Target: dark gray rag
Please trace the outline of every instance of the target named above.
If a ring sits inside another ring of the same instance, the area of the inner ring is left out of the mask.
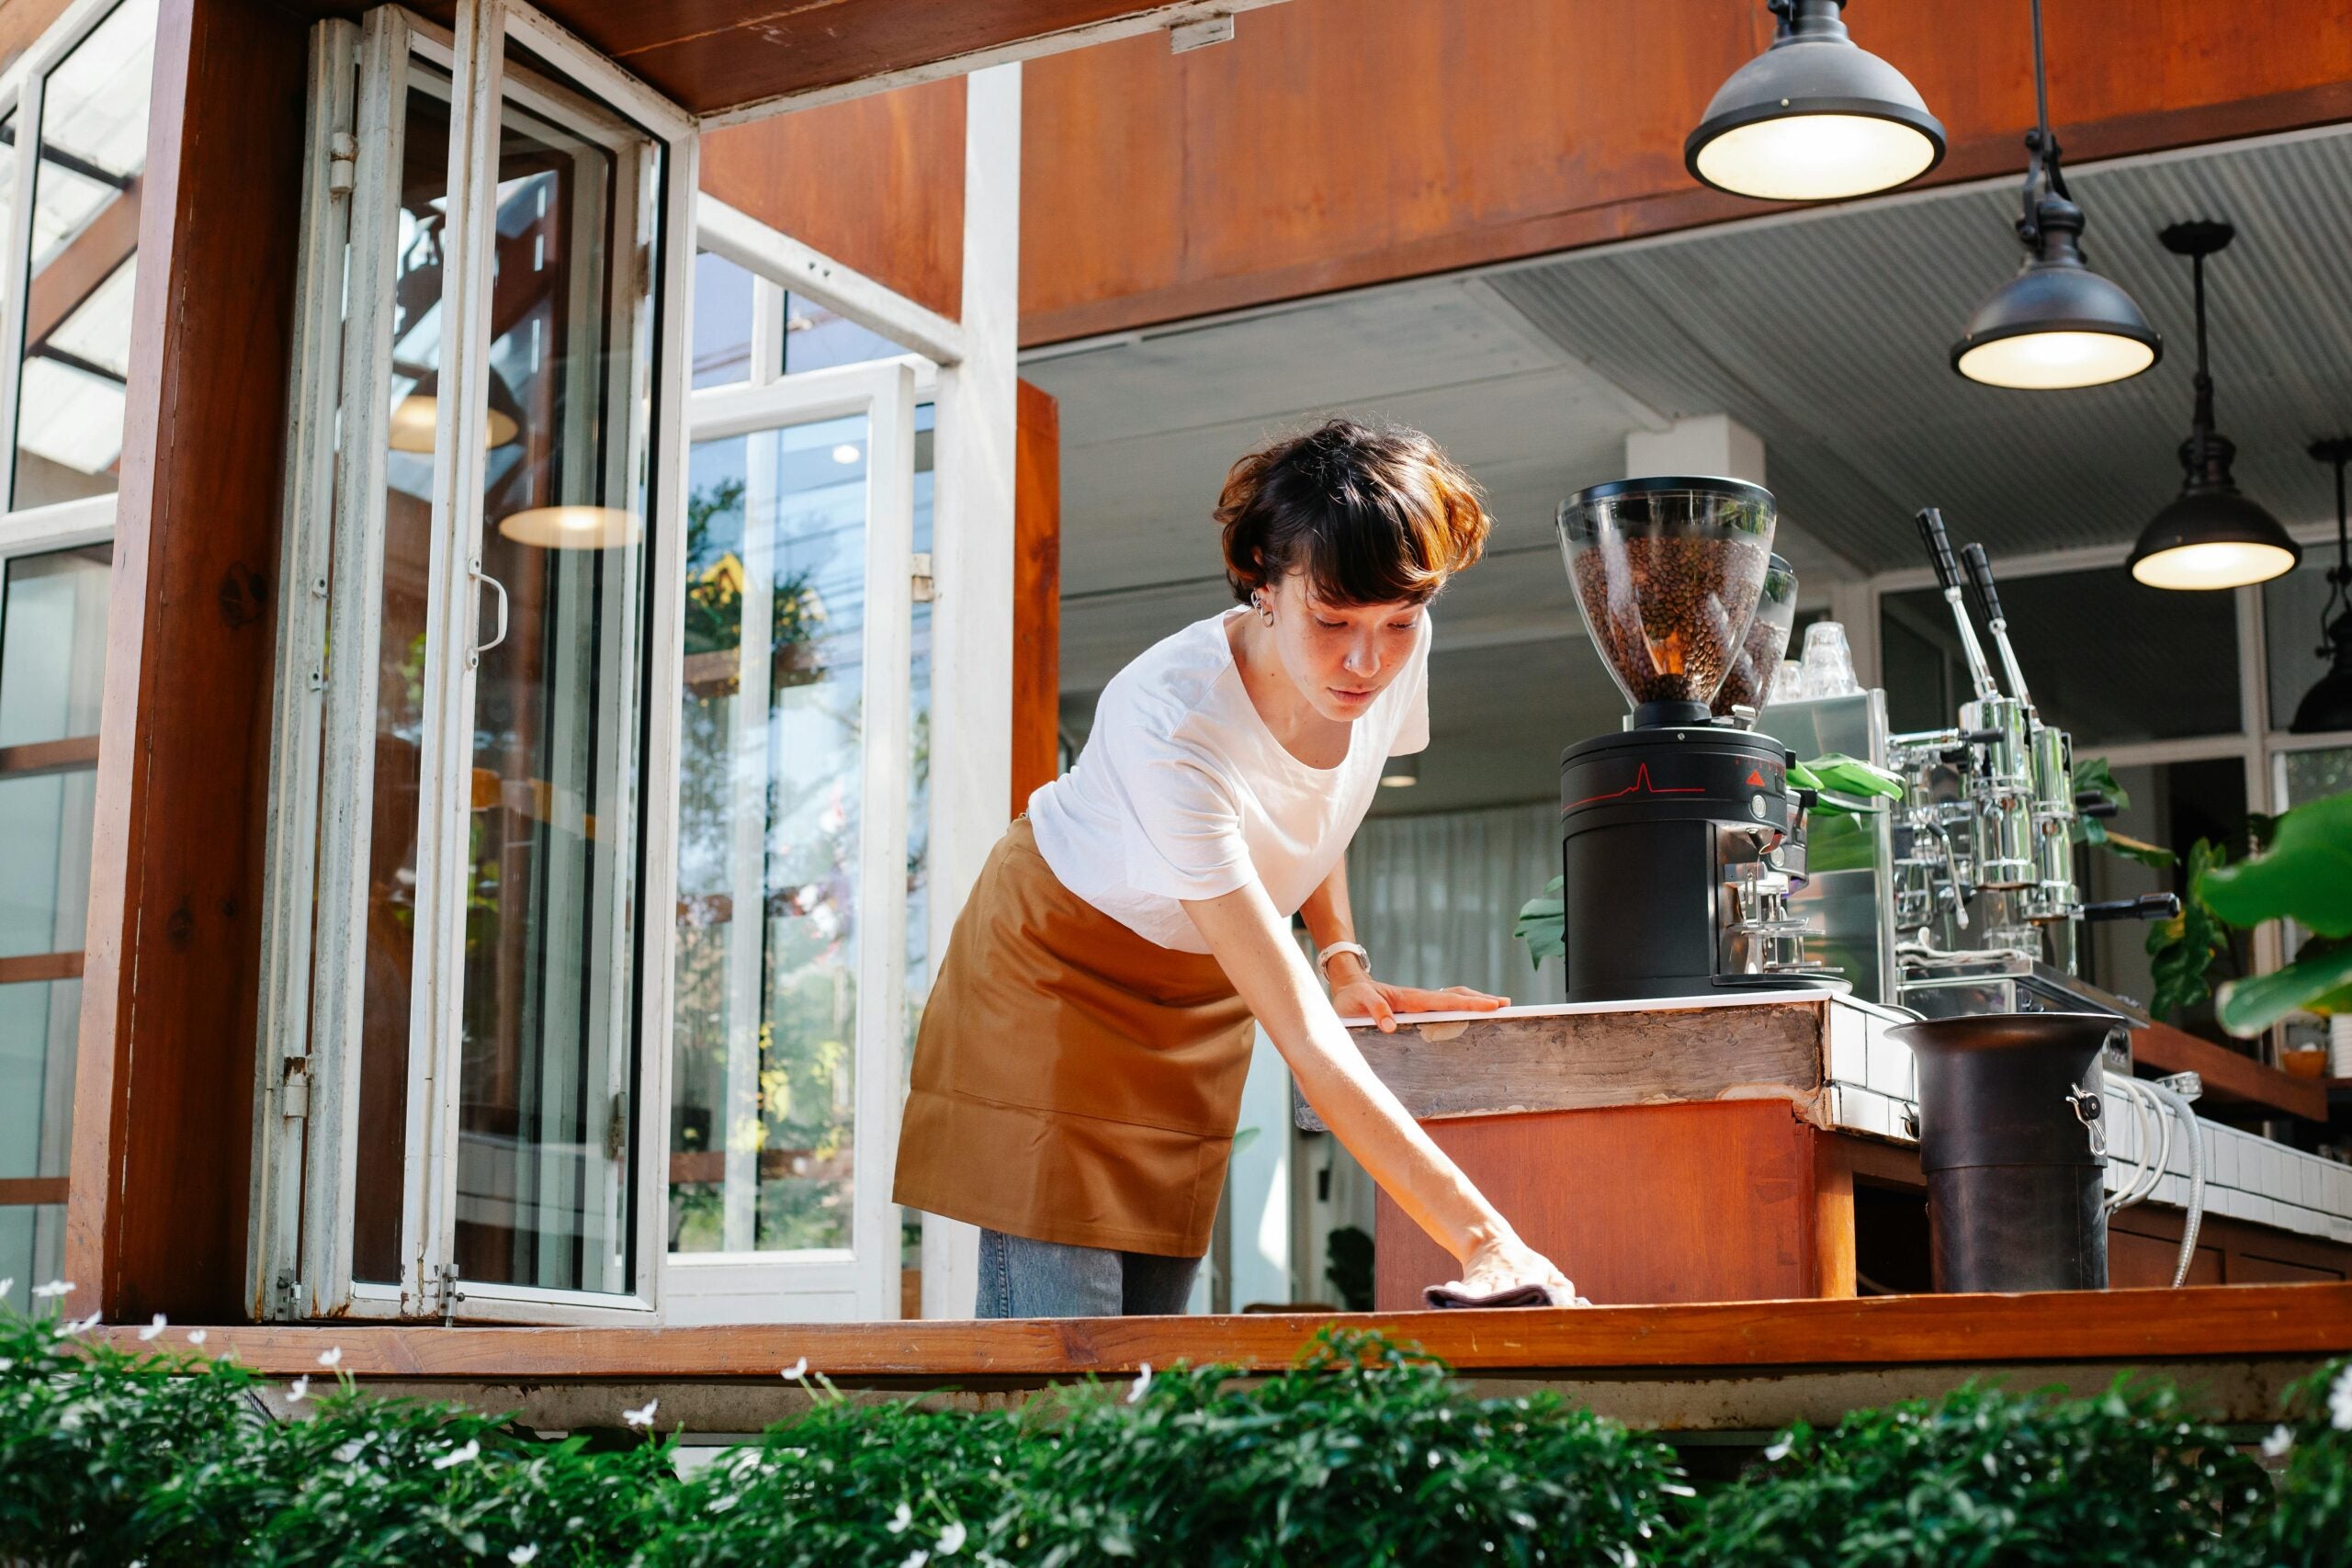
[[[1430,1309],[1475,1309],[1539,1307],[1558,1305],[1589,1306],[1590,1303],[1579,1295],[1565,1302],[1556,1299],[1551,1288],[1539,1284],[1530,1283],[1485,1295],[1473,1295],[1445,1285],[1431,1285],[1424,1290],[1425,1302]]]

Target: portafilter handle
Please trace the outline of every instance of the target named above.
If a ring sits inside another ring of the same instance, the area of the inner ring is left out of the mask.
[[[2180,915],[2181,908],[2177,895],[2170,892],[2161,892],[2131,898],[2086,904],[2079,907],[2079,913],[2085,920],[2144,919],[2149,920],[2171,919]]]

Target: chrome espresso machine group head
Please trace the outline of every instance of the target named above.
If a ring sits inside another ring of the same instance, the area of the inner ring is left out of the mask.
[[[1778,511],[1770,491],[1736,479],[1671,476],[1623,480],[1585,489],[1561,505],[1559,528],[1564,558],[1595,646],[1634,710],[1629,727],[1569,747],[1562,758],[1563,900],[1568,999],[1574,1002],[1708,994],[1725,987],[1843,983],[1804,967],[1804,921],[1788,911],[1789,894],[1804,884],[1804,827],[1812,792],[1789,787],[1790,755],[1779,741],[1751,729],[1786,648],[1794,609],[1794,575],[1770,549]]]
[[[2077,931],[2083,919],[2169,918],[2178,908],[2172,894],[2088,905],[2081,902],[2074,874],[2074,829],[2079,815],[2109,815],[2114,807],[2096,792],[2076,793],[2071,737],[2041,719],[2010,639],[1988,559],[1981,546],[1971,543],[1956,560],[1939,513],[1930,507],[1917,515],[1921,535],[1955,626],[1973,691],[1952,728],[1893,736],[1889,763],[1905,781],[1906,795],[1894,833],[1894,919],[1906,973],[1926,976],[1962,961],[2007,955],[2071,975],[2076,967]],[[1979,640],[1963,594],[1962,560],[2007,680],[2005,695]]]

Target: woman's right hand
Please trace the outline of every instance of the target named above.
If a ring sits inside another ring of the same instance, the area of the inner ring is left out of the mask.
[[[1555,1305],[1573,1305],[1577,1300],[1573,1282],[1544,1256],[1527,1246],[1512,1234],[1477,1247],[1463,1263],[1463,1279],[1448,1282],[1448,1287],[1468,1296],[1487,1296],[1530,1284],[1542,1285],[1550,1292]]]

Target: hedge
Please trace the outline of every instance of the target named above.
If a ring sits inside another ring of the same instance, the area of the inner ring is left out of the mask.
[[[0,1556],[58,1564],[582,1564],[689,1568],[750,1563],[840,1568],[1091,1568],[1104,1564],[1592,1564],[1618,1568],[1866,1568],[2066,1563],[2249,1568],[2352,1563],[2352,1361],[2334,1364],[2299,1388],[2262,1448],[2274,1475],[2160,1381],[2124,1381],[2092,1399],[1972,1385],[1939,1400],[1854,1413],[1830,1432],[1792,1427],[1737,1481],[1700,1493],[1664,1445],[1544,1393],[1469,1398],[1441,1363],[1372,1335],[1325,1333],[1294,1369],[1251,1380],[1226,1369],[1183,1369],[1055,1393],[1016,1412],[971,1414],[844,1398],[817,1376],[812,1411],[680,1478],[675,1434],[600,1446],[581,1435],[556,1441],[459,1407],[369,1396],[331,1366],[300,1386],[308,1419],[273,1420],[247,1368],[188,1349],[129,1353],[80,1339],[79,1327],[0,1316]],[[631,1426],[658,1427],[658,1405],[626,1413]]]

